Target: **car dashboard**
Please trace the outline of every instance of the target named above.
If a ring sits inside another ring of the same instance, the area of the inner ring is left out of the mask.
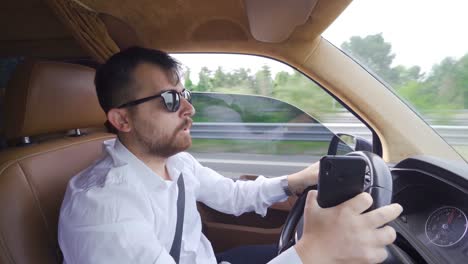
[[[393,179],[393,201],[401,204],[405,210],[393,224],[398,234],[396,244],[412,257],[418,263],[468,263],[468,187],[468,164],[452,164],[431,157],[414,157],[403,161],[391,168]]]

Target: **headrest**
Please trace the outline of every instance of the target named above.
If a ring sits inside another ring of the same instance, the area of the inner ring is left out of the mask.
[[[84,66],[59,62],[37,61],[29,61],[17,66],[15,71],[7,86],[4,100],[5,126],[5,135],[7,139],[13,139],[21,137],[39,135],[49,133],[65,131],[72,129],[102,126],[106,119],[105,115],[98,102],[94,84],[95,69]]]

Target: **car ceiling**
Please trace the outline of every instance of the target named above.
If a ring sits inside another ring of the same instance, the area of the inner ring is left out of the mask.
[[[334,1],[320,0],[294,0],[296,9],[280,7],[275,9],[270,6],[281,4],[282,0],[256,1],[256,8],[246,8],[254,1],[246,0],[194,0],[190,1],[180,0],[136,0],[132,1],[122,0],[105,1],[101,0],[81,0],[80,4],[100,13],[114,18],[126,24],[134,30],[139,39],[136,43],[170,52],[225,52],[257,54],[280,58],[295,59],[304,59],[313,47],[315,41],[346,7],[352,0],[338,0]],[[69,31],[54,14],[50,6],[55,0],[17,0],[3,3],[0,12],[0,23],[9,26],[2,30],[0,37],[0,56],[32,55],[36,57],[79,57],[86,56],[84,49],[80,48]],[[290,32],[282,38],[272,39],[273,44],[256,40],[251,32],[260,29],[265,32],[263,38],[275,35],[275,30],[283,29],[284,25],[292,24]],[[309,8],[312,2],[312,11],[306,14],[304,25],[292,20],[291,12],[297,13],[302,6]],[[265,17],[264,10],[272,13],[269,26],[264,23],[257,17]]]
[[[40,0],[16,0],[14,1],[3,1],[0,11],[0,23],[3,25],[0,36],[0,56],[31,56],[48,58],[67,57],[82,57],[86,55],[73,38],[71,34],[54,15],[46,3]]]

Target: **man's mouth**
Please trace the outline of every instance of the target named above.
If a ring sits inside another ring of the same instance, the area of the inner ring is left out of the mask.
[[[190,129],[192,125],[192,120],[186,120],[183,125],[183,131],[190,131]]]

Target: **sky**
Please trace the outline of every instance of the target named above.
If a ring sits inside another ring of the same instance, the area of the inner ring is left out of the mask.
[[[327,39],[338,46],[354,35],[364,36],[372,34],[383,33],[384,40],[392,44],[392,49],[395,56],[394,65],[401,64],[407,66],[420,65],[424,71],[428,71],[432,66],[448,56],[458,58],[468,53],[468,15],[468,0],[446,0],[442,1],[428,0],[354,0],[323,35]]]
[[[392,43],[392,52],[396,55],[392,66],[401,65],[408,66],[419,65],[423,72],[429,72],[432,66],[449,56],[457,59],[468,53],[468,0],[446,0],[442,1],[426,0],[354,0],[329,28],[324,32],[323,36],[338,47],[352,36],[365,36],[373,34],[382,33],[385,41]],[[175,57],[192,70],[191,80],[198,83],[198,73],[204,65],[214,71],[218,66],[222,66],[224,70],[230,71],[241,67],[250,68],[253,73],[266,64],[270,66],[273,76],[278,72],[284,70],[292,73],[291,68],[276,61],[259,57],[242,55],[195,55],[175,54]]]

